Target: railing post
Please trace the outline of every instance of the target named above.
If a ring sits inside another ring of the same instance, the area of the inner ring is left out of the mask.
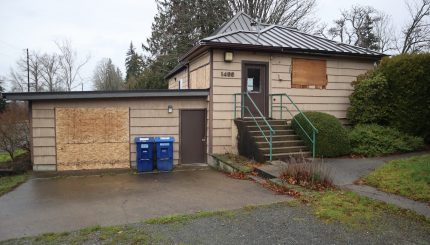
[[[269,158],[271,162],[272,160],[272,130],[270,130],[270,134],[269,149]]]
[[[234,95],[234,119],[236,119],[236,115],[237,105],[236,99],[237,95],[235,93]]]
[[[313,158],[315,158],[316,144],[316,139],[315,130],[313,130]]]
[[[241,97],[241,117],[243,120],[244,116],[244,101],[245,95],[243,92],[241,95],[242,99]]]
[[[270,101],[270,118],[274,119],[273,118],[273,96],[271,95],[269,95]]]
[[[280,118],[282,121],[283,117],[282,116],[283,102],[282,103],[283,99],[282,101],[283,96],[281,93],[280,98]]]

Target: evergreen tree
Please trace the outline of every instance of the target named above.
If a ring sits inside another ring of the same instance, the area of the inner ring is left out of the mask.
[[[106,59],[102,59],[95,69],[93,77],[93,82],[95,90],[119,90],[123,88],[124,84],[121,71],[113,64],[111,59],[110,58]]]
[[[378,42],[378,38],[375,34],[374,27],[374,22],[378,20],[376,16],[376,18],[372,18],[368,13],[364,18],[363,25],[359,28],[358,33],[359,38],[358,41],[357,45],[361,47],[368,48],[374,50],[379,50]]]
[[[168,0],[157,0],[157,4],[158,12],[154,19],[151,37],[147,39],[147,45],[142,45],[147,54],[144,58],[144,69],[141,77],[133,87],[149,89],[156,88],[167,88],[167,84],[164,80],[164,75],[172,69],[177,63],[177,59],[191,48],[201,39],[208,36],[218,28],[222,23],[231,18],[232,14],[226,1],[218,0],[178,0],[174,1]]]
[[[143,64],[143,60],[141,55],[136,52],[132,42],[131,41],[130,46],[130,47],[126,54],[125,67],[126,65],[126,82],[129,86],[134,83],[140,78],[142,74]]]

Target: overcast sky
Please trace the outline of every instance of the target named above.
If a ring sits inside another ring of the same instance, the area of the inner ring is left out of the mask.
[[[90,61],[84,68],[81,75],[85,82],[84,88],[88,90],[92,89],[91,79],[93,70],[98,62],[105,57],[111,57],[114,64],[124,71],[125,54],[131,40],[140,50],[140,45],[151,34],[151,24],[156,13],[156,3],[152,0],[38,0],[0,0],[0,76],[8,76],[10,69],[14,66],[17,59],[23,55],[26,48],[42,52],[51,52],[56,50],[54,40],[70,39],[74,47],[83,60],[87,54],[91,55]],[[315,14],[321,21],[331,24],[332,20],[338,18],[340,10],[349,9],[351,5],[357,4],[364,5],[370,5],[391,15],[396,28],[402,26],[408,17],[404,0],[318,0],[318,6]]]

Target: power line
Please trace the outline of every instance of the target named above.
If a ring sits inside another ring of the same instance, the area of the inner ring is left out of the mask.
[[[22,51],[24,49],[20,48],[19,48],[5,41],[1,40],[0,41],[1,43],[5,44],[5,45],[10,47],[14,49]]]

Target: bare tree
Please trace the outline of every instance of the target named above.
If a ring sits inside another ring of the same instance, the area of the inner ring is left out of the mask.
[[[413,0],[405,2],[407,6],[410,16],[410,20],[404,27],[402,31],[403,36],[398,42],[398,51],[402,53],[415,53],[424,51],[429,50],[430,46],[430,22],[429,18],[430,14],[430,0]]]
[[[27,69],[29,69],[30,81],[30,91],[42,91],[43,87],[41,83],[42,75],[42,65],[40,61],[40,54],[34,51],[29,54],[29,65],[27,68],[27,59],[26,55],[21,56],[16,63],[15,69],[12,68],[9,75],[9,80],[12,86],[12,91],[21,92],[28,91],[28,86]]]
[[[24,103],[18,104],[19,103],[8,104],[6,111],[0,115],[0,150],[8,152],[8,153],[13,161],[15,158],[15,154],[18,149],[29,149],[29,130],[28,111],[26,106]]]
[[[64,83],[65,87],[67,91],[71,91],[74,87],[75,83],[79,77],[80,72],[83,66],[89,61],[90,57],[89,55],[81,61],[78,60],[78,56],[76,51],[72,47],[70,40],[64,40],[60,42],[57,41],[56,44],[60,52],[60,67],[61,77]]]
[[[392,24],[391,18],[389,15],[382,12],[379,12],[379,18],[377,22],[376,20],[374,27],[377,38],[378,45],[377,45],[379,49],[378,51],[382,53],[395,49],[395,35],[394,37],[395,32],[394,28]]]
[[[336,24],[328,30],[328,35],[332,37],[332,39],[337,39],[341,42],[354,45],[372,49],[379,50],[379,38],[375,30],[376,23],[380,22],[382,18],[382,13],[369,6],[363,6],[355,5],[349,10],[345,10],[341,12],[341,17],[333,22]]]
[[[41,65],[41,76],[43,83],[43,84],[47,91],[58,91],[62,90],[60,75],[59,71],[60,69],[60,56],[54,53],[55,54],[48,54],[46,53],[40,57],[39,61]]]
[[[310,31],[316,22],[312,17],[313,12],[316,6],[316,0],[229,0],[229,5],[232,12],[235,13],[242,11],[259,21],[265,23],[284,25],[297,28],[303,31]]]
[[[94,72],[93,79],[93,83],[96,90],[119,90],[124,87],[124,83],[121,72],[112,62],[110,58],[105,58],[100,61],[96,68]]]

